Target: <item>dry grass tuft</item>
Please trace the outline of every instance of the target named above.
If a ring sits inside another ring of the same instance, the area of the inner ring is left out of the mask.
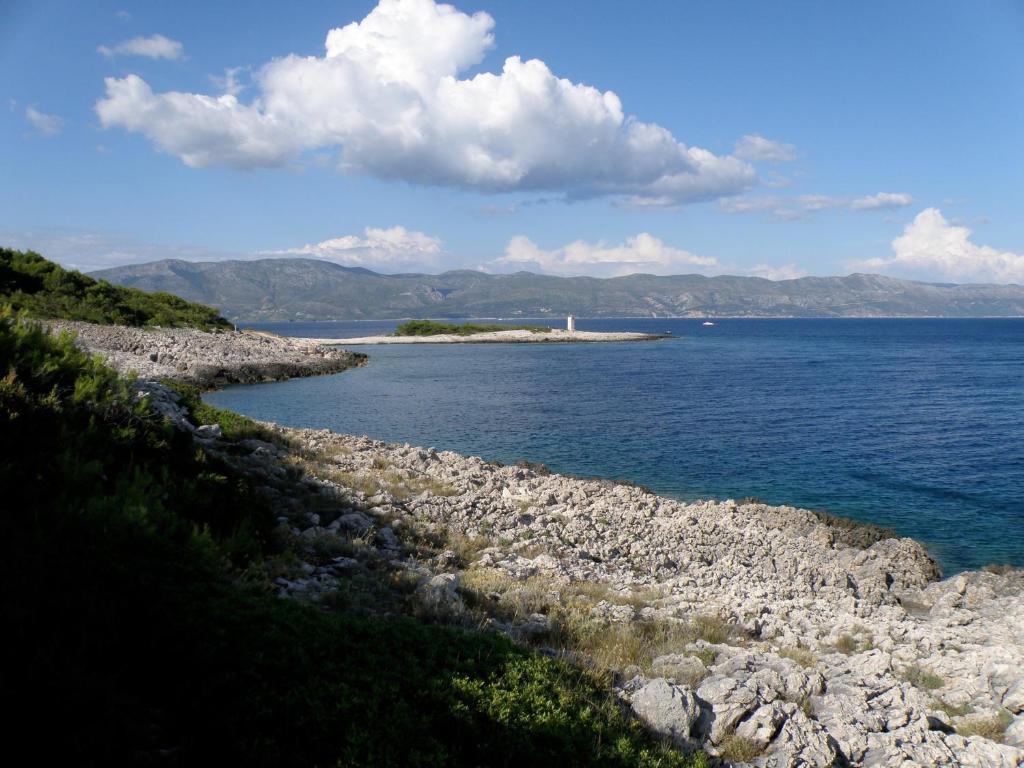
[[[1005,710],[993,715],[968,718],[961,722],[957,727],[957,733],[965,737],[976,736],[1002,743],[1006,730],[1012,721],[1011,714]]]
[[[779,656],[790,659],[805,668],[810,668],[816,665],[817,660],[816,656],[811,650],[801,646],[783,648],[778,651]]]
[[[635,665],[646,671],[650,670],[653,659],[668,653],[680,651],[692,638],[689,627],[683,623],[664,620],[636,621],[608,625],[588,621],[576,628],[570,638],[572,649],[586,654],[598,668],[621,670],[628,666]]]
[[[697,615],[690,620],[690,624],[694,636],[713,644],[719,644],[726,643],[732,635],[733,628],[720,617],[715,615]]]
[[[381,490],[381,485],[377,478],[372,475],[348,471],[328,470],[323,474],[325,478],[343,487],[357,491],[368,497],[378,495]]]
[[[307,451],[305,454],[306,458],[323,463],[332,463],[341,458],[352,456],[352,450],[346,446],[340,445],[328,445],[320,448],[314,451]]]
[[[856,639],[851,634],[842,634],[837,639],[834,645],[835,649],[840,652],[848,655],[857,651],[859,645]]]
[[[722,756],[731,762],[748,763],[760,756],[764,751],[763,747],[757,742],[751,739],[739,736],[734,733],[725,737],[721,745]]]
[[[448,533],[444,543],[445,548],[452,550],[456,555],[463,568],[468,567],[478,558],[480,553],[494,544],[491,540],[482,536],[470,536],[459,533]]]

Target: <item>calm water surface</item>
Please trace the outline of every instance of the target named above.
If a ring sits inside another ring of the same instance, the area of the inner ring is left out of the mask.
[[[367,367],[332,376],[226,389],[208,396],[210,403],[291,426],[317,427],[440,448],[511,462],[522,458],[543,462],[558,472],[629,479],[680,499],[756,496],[766,501],[820,509],[887,526],[924,541],[949,573],[994,562],[1024,563],[1024,320],[718,320],[711,329],[694,320],[580,320],[579,329],[671,331],[677,339],[650,343],[543,345],[432,345],[363,347],[370,357]],[[259,327],[290,335],[340,337],[389,332],[396,323],[387,322],[263,324]]]

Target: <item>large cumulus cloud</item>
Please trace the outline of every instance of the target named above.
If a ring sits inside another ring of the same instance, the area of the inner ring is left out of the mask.
[[[1002,250],[973,242],[971,238],[972,232],[969,228],[955,225],[947,220],[938,208],[927,208],[919,213],[892,242],[893,256],[885,258],[876,258],[855,264],[858,269],[893,272],[914,276],[975,282],[1024,283],[1024,254]]]
[[[432,0],[383,0],[362,20],[328,32],[323,56],[288,55],[265,64],[254,77],[258,95],[245,104],[234,96],[155,91],[138,75],[106,79],[106,95],[95,104],[101,123],[146,135],[158,147],[194,167],[221,166],[248,168],[286,165],[307,149],[338,148],[342,169],[426,185],[444,185],[488,192],[546,189],[574,197],[613,195],[637,203],[673,205],[737,194],[757,182],[755,170],[744,160],[685,145],[663,127],[627,115],[617,94],[557,77],[542,60],[507,57],[500,72],[482,72],[464,79],[459,75],[479,63],[493,43],[494,20],[486,13],[467,14]]]

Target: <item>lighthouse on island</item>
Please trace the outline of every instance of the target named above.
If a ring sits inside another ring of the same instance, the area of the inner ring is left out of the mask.
[[[571,333],[575,332],[575,317],[570,314],[567,318],[567,331]]]

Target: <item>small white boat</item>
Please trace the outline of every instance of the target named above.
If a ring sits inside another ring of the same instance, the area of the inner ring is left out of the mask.
[[[706,321],[702,323],[702,325],[707,327],[716,325],[715,324],[715,323],[710,321]]]

